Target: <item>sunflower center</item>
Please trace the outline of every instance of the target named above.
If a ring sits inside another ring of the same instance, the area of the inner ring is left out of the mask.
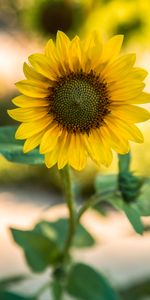
[[[54,115],[54,119],[69,132],[74,132],[89,133],[92,128],[100,127],[102,125],[105,115],[109,113],[109,109],[108,109],[110,102],[108,98],[106,84],[100,80],[99,76],[97,76],[91,71],[90,73],[86,74],[82,72],[72,73],[65,77],[61,78],[52,91],[52,94],[50,98],[51,102],[50,108],[50,112]]]

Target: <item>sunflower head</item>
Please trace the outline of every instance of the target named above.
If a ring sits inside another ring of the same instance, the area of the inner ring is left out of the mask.
[[[103,164],[107,166],[112,162],[112,149],[121,154],[126,154],[129,150],[129,140],[140,143],[143,142],[143,135],[134,123],[146,121],[149,117],[149,113],[145,109],[134,105],[150,102],[150,95],[143,91],[145,85],[143,81],[147,75],[146,71],[140,68],[134,67],[135,59],[135,54],[119,55],[122,42],[124,36],[119,35],[115,36],[103,45],[98,32],[93,32],[82,41],[77,35],[71,40],[62,32],[58,31],[55,44],[52,39],[48,41],[43,54],[34,54],[29,57],[29,64],[24,63],[24,72],[26,79],[15,84],[22,94],[13,99],[13,103],[20,107],[9,111],[9,115],[18,121],[22,122],[16,133],[16,138],[26,140],[24,146],[24,152],[28,152],[38,146],[40,153],[44,154],[47,167],[51,167],[57,163],[59,169],[63,168],[67,163],[79,171],[85,167],[88,155],[98,165]]]

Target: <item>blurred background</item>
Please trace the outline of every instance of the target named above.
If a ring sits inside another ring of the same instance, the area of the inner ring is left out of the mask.
[[[55,37],[57,30],[62,30],[71,38],[77,34],[82,38],[88,32],[98,28],[104,41],[115,34],[124,34],[125,38],[122,52],[137,52],[137,65],[143,67],[150,72],[150,0],[37,0],[0,0],[0,108],[0,126],[13,124],[17,124],[7,115],[7,109],[13,107],[11,100],[17,93],[14,83],[19,80],[23,79],[22,65],[30,54],[42,51],[47,39]],[[37,220],[42,218],[55,219],[66,214],[63,204],[59,175],[56,169],[47,170],[45,166],[32,166],[8,162],[4,157],[0,156],[0,251],[1,255],[0,268],[0,278],[16,273],[27,271],[21,250],[14,244],[7,228],[11,226],[22,228],[30,228]],[[150,237],[148,229],[143,238],[134,234],[132,229],[125,217],[109,208],[104,208],[106,216],[103,216],[97,211],[88,212],[82,220],[97,240],[97,246],[92,250],[84,251],[80,258],[86,260],[104,272],[117,287],[128,290],[131,284],[135,285],[141,285],[141,299],[150,299],[150,289],[145,295],[144,290],[150,282]],[[73,172],[76,192],[82,194],[83,198],[87,197],[94,191],[95,177],[104,174],[117,172],[117,158],[114,153],[114,158],[111,167],[107,169],[103,167],[99,170],[90,160],[84,172]],[[150,177],[150,141],[149,136],[150,124],[146,123],[140,125],[145,138],[145,143],[141,145],[131,144],[132,156],[132,170],[137,174]],[[150,74],[146,80],[146,91],[150,91]],[[150,189],[147,189],[146,207],[149,207]],[[148,217],[144,223],[149,227]],[[150,108],[149,104],[144,106]]]

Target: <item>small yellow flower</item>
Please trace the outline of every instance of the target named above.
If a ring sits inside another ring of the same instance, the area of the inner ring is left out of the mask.
[[[29,57],[30,65],[24,63],[24,73],[27,79],[19,82],[15,85],[23,95],[18,96],[13,99],[13,103],[20,107],[9,111],[9,115],[16,120],[22,122],[16,133],[16,139],[26,139],[24,146],[25,153],[39,146],[40,153],[45,155],[45,163],[49,168],[57,163],[59,169],[63,168],[67,163],[79,171],[85,167],[88,155],[98,165],[102,164],[109,166],[112,160],[112,149],[121,154],[126,154],[129,150],[129,140],[140,143],[144,141],[141,133],[134,123],[142,122],[149,119],[149,113],[143,108],[134,105],[150,102],[150,95],[143,91],[145,85],[143,81],[147,75],[146,71],[140,68],[134,67],[135,59],[135,54],[127,54],[119,57],[119,54],[123,39],[123,35],[117,35],[112,38],[103,46],[98,32],[93,32],[82,42],[77,35],[71,41],[63,32],[57,32],[56,44],[50,39],[46,46],[44,54],[34,54]]]

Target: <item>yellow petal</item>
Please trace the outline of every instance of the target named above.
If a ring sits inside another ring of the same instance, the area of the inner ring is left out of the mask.
[[[114,82],[113,82],[108,85],[108,90],[109,88],[110,93],[115,92],[126,92],[126,91],[134,89],[138,87],[144,88],[145,86],[145,85],[142,81],[138,80],[134,80],[127,77],[127,79]]]
[[[59,136],[61,135],[62,131],[58,125],[59,124],[51,124],[50,128],[47,130],[43,137],[41,141],[40,148],[40,153],[43,154],[47,152],[48,152],[52,151],[56,144]]]
[[[41,108],[37,108],[38,107],[34,108],[17,108],[12,110],[8,110],[8,114],[14,119],[21,122],[31,122],[42,118],[46,116],[48,113],[47,107]]]
[[[17,130],[15,135],[16,139],[24,139],[29,138],[36,134],[40,132],[48,126],[52,121],[52,117],[51,119],[50,116],[46,118],[41,118],[43,119],[39,120],[32,122],[26,123],[22,123]]]
[[[58,62],[58,57],[56,47],[52,39],[50,39],[47,43],[45,49],[45,54],[48,58],[51,63],[52,61],[52,66],[55,68],[57,66]]]
[[[106,66],[103,71],[102,74],[102,75],[106,80],[107,83],[114,81],[120,80],[121,79],[126,78],[126,77],[130,72],[134,64],[136,59],[136,55],[134,54],[127,54],[120,57],[112,63]]]
[[[144,80],[148,73],[144,69],[138,68],[131,68],[130,73],[124,78],[123,78],[120,76],[117,81],[113,81],[109,83],[109,89],[110,91],[114,91],[115,89],[130,88],[133,86],[133,87],[138,86],[142,83],[144,88],[144,83],[141,82]]]
[[[130,104],[141,104],[150,103],[150,94],[145,92],[142,92],[142,93],[135,97],[129,99],[128,98],[126,102]]]
[[[88,33],[87,34],[87,35],[85,39],[82,44],[82,46],[86,54],[89,50],[89,49],[93,48],[95,45],[95,35],[97,35],[97,31],[92,31]]]
[[[122,46],[124,36],[122,35],[117,35],[113,37],[109,40],[106,43],[103,48],[103,50],[101,58],[101,62],[103,63],[107,61],[113,61],[119,54],[120,50]]]
[[[86,38],[81,45],[83,54],[83,57],[82,68],[84,72],[88,72],[90,71],[92,67],[91,56],[91,49],[95,46],[95,42],[94,38],[95,32],[90,32],[87,36]]]
[[[59,31],[57,32],[56,41],[56,47],[58,51],[59,56],[61,59],[61,56],[64,56],[65,60],[66,59],[69,57],[65,55],[68,55],[68,51],[70,44],[71,43],[69,38],[68,38],[66,34],[61,31]]]
[[[118,107],[113,108],[112,115],[113,115],[122,119],[129,122],[134,123],[143,122],[149,119],[150,119],[150,113],[146,110],[143,108],[131,105],[122,105]]]
[[[22,93],[27,96],[31,97],[44,98],[44,97],[49,96],[50,92],[49,91],[47,88],[42,88],[41,86],[37,86],[37,84],[35,82],[26,80],[22,80],[17,83],[16,84],[17,89]]]
[[[65,73],[69,71],[68,61],[69,59],[69,53],[70,41],[69,39],[63,32],[59,31],[57,32],[56,43],[56,47],[59,60],[59,62],[61,65],[63,69],[63,70]]]
[[[33,150],[35,148],[40,144],[42,136],[43,136],[43,131],[40,132],[29,138],[25,141],[23,148],[24,153],[26,153]]]
[[[61,136],[59,137],[59,141],[60,149],[58,157],[58,169],[62,169],[68,162],[68,153],[70,142],[71,135],[70,134],[69,135],[67,131],[63,131]]]
[[[68,156],[68,161],[71,166],[75,169],[79,171],[83,169],[85,167],[86,161],[86,155],[85,151],[84,142],[82,139],[80,134],[72,134],[71,137]]]
[[[51,64],[52,69],[56,71],[54,72],[59,76],[61,76],[61,73],[59,69],[59,64],[60,66],[59,59],[57,54],[57,50],[55,45],[52,39],[50,39],[47,43],[45,49],[45,54],[48,58]]]
[[[128,76],[128,80],[132,79],[135,80],[140,80],[142,81],[147,77],[148,73],[145,69],[140,68],[136,67],[134,67],[131,71],[129,75]]]
[[[110,162],[110,151],[109,153],[109,158],[107,155],[107,151],[109,151],[111,150],[105,149],[105,148],[101,138],[98,130],[94,129],[90,134],[89,136],[85,135],[84,136],[85,145],[88,152],[92,160],[96,162],[99,166],[101,163],[107,166],[108,166]]]
[[[95,147],[94,148],[94,143],[96,143],[96,141],[93,135],[92,134],[88,135],[86,134],[83,136],[86,149],[87,152],[91,158],[96,164],[100,165],[101,162],[99,152],[98,155]],[[97,141],[98,143],[98,138]]]
[[[118,128],[117,128],[114,126],[107,126],[107,124],[106,124],[100,128],[102,136],[105,138],[106,137],[108,137],[110,145],[117,153],[124,154],[129,152],[129,144],[127,140],[122,138],[123,137],[119,134],[118,133]]]
[[[141,94],[141,93],[145,86],[145,84],[141,82],[140,84],[139,82],[139,85],[126,87],[121,89],[117,89],[113,91],[110,91],[109,94],[112,101],[126,101],[131,98],[136,97],[140,94]]]
[[[114,118],[114,116],[110,116],[110,115],[105,118],[105,122],[107,123],[109,128],[112,126],[117,128],[116,129],[118,133],[118,135],[121,135],[124,139],[133,141],[139,143],[143,143],[144,140],[143,137],[142,133],[140,131],[134,124],[125,122],[118,118]]]
[[[58,161],[58,157],[59,153],[60,145],[57,143],[55,147],[52,151],[45,154],[45,163],[48,168],[50,168],[54,166],[57,162]]]
[[[55,72],[52,67],[49,60],[45,55],[41,54],[34,54],[28,57],[29,61],[35,70],[47,78],[53,81],[54,79],[55,81],[57,77],[55,73]]]
[[[45,98],[41,99],[40,98],[38,99],[34,98],[23,95],[20,95],[11,100],[13,101],[12,102],[17,106],[22,107],[28,107],[26,108],[33,107],[42,107],[49,106],[49,100],[47,99],[43,99]]]
[[[112,152],[108,143],[108,141],[107,136],[103,136],[101,133],[100,129],[98,130],[99,136],[100,137],[103,147],[102,146],[103,154],[104,158],[105,156],[105,163],[104,163],[106,167],[110,166],[110,165],[112,161],[113,155],[112,157]]]
[[[99,35],[97,31],[92,31],[94,32],[91,32],[82,44],[82,50],[83,54],[82,61],[83,59],[82,66],[82,67],[85,72],[89,72],[91,68],[94,69],[97,65],[99,63],[102,50],[102,42],[100,34]]]
[[[33,80],[37,81],[35,80],[40,81],[44,81],[44,82],[48,81],[50,82],[50,80],[49,80],[44,76],[37,72],[30,66],[26,63],[24,63],[23,68],[24,75],[25,75],[28,80],[35,81]],[[50,83],[48,84],[50,85]]]
[[[76,72],[76,71],[80,71],[82,63],[82,57],[81,53],[82,53],[81,49],[80,40],[78,36],[75,36],[75,37],[71,42],[69,53],[69,64],[70,70]]]
[[[47,57],[52,59],[53,61],[57,58],[56,53],[56,48],[54,43],[52,39],[49,39],[45,47],[45,54]]]

